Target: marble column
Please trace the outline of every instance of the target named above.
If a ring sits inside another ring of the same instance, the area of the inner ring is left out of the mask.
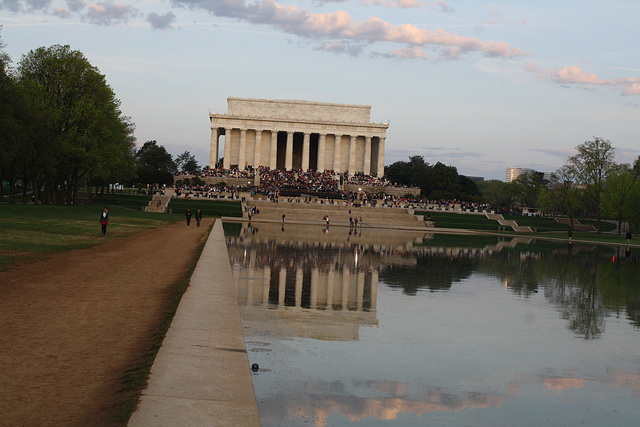
[[[327,310],[333,310],[333,294],[335,283],[335,276],[336,272],[333,268],[328,272],[327,277]]]
[[[365,175],[369,175],[371,171],[371,145],[372,141],[370,136],[366,136],[368,137],[365,137],[365,143],[363,172]]]
[[[270,157],[269,160],[269,168],[273,170],[276,169],[277,165],[277,143],[278,131],[276,130],[272,130],[271,133]]]
[[[349,172],[352,176],[356,171],[356,136],[352,135],[350,138],[349,152],[348,169]]]
[[[385,142],[385,138],[380,137],[379,139],[378,158],[378,163],[376,172],[378,177],[380,177],[384,176],[384,156]]]
[[[295,304],[296,308],[301,308],[302,297],[303,281],[303,270],[299,268],[296,272],[295,296]]]
[[[225,141],[224,154],[223,165],[224,169],[230,169],[231,163],[231,154],[232,150],[231,143],[231,135],[232,129],[230,128],[225,128]]]
[[[217,127],[211,129],[211,142],[210,151],[209,168],[214,169],[216,164],[218,160],[219,144],[219,132]]]
[[[341,167],[341,143],[342,135],[337,135],[336,133],[335,137],[334,148],[334,153],[333,170],[336,172],[342,172]]]
[[[347,267],[343,268],[342,281],[342,288],[341,311],[348,311],[348,301],[350,285],[351,278],[351,274]]]
[[[260,166],[262,150],[262,131],[260,130],[256,130],[255,139],[254,154],[253,167],[256,169]]]
[[[311,274],[311,280],[310,303],[310,309],[317,309],[318,292],[319,280],[319,272],[318,268],[313,268]]]
[[[286,280],[287,272],[285,268],[282,268],[279,273],[279,281],[278,304],[278,310],[285,310],[285,300],[286,284]]]
[[[324,172],[325,168],[325,158],[326,138],[326,134],[320,134],[319,136],[318,153],[318,158],[317,167],[319,172]]]
[[[286,149],[285,166],[285,170],[289,171],[292,170],[293,166],[293,132],[288,131],[287,134]]]
[[[269,266],[265,266],[263,273],[263,280],[262,299],[262,303],[263,307],[268,305],[270,285],[271,275],[271,269]]]
[[[365,273],[363,272],[358,272],[356,281],[357,285],[357,311],[361,313],[363,310],[364,297],[365,277]]]
[[[310,134],[305,132],[304,134],[302,152],[302,162],[301,169],[306,172],[309,168],[309,157],[310,147]]]
[[[244,170],[246,166],[246,136],[247,130],[245,129],[241,129],[240,131],[239,154],[238,162],[238,166],[239,170]]]
[[[371,274],[371,306],[370,310],[374,312],[377,308],[377,292],[379,279],[377,271],[373,271]]]

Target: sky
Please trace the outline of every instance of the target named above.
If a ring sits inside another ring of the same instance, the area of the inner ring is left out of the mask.
[[[459,174],[504,180],[506,167],[523,167],[551,173],[565,164],[578,145],[598,137],[611,141],[617,163],[631,163],[640,156],[640,4],[637,0],[507,0],[487,2],[476,0],[172,0],[166,1],[0,0],[0,35],[14,66],[31,50],[62,44],[80,52],[102,73],[120,101],[122,111],[136,126],[137,146],[154,139],[175,156],[187,150],[204,166],[209,162],[210,128],[209,113],[227,113],[227,97],[294,100],[371,105],[371,122],[388,124],[385,165],[419,154],[429,164],[440,162],[457,168]]]

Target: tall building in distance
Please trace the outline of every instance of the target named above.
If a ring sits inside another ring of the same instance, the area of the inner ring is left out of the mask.
[[[506,172],[505,183],[509,183],[515,180],[521,175],[531,172],[534,172],[534,170],[529,168],[508,167],[506,168]]]

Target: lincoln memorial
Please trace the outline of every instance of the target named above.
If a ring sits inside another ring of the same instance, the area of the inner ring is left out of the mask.
[[[271,100],[228,97],[227,102],[227,114],[209,114],[212,129],[209,168],[215,168],[220,154],[220,136],[225,135],[223,165],[224,169],[265,166],[271,169],[292,169],[345,172],[384,175],[384,149],[388,123],[370,123],[371,106],[327,103],[292,100]]]

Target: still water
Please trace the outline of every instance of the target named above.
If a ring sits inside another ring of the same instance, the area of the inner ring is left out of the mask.
[[[478,236],[472,237],[353,229],[261,225],[254,229],[245,225],[227,228],[227,243],[238,296],[250,363],[257,363],[260,369],[252,374],[262,426],[378,426],[461,425],[638,426],[640,418],[640,252],[619,248]]]

